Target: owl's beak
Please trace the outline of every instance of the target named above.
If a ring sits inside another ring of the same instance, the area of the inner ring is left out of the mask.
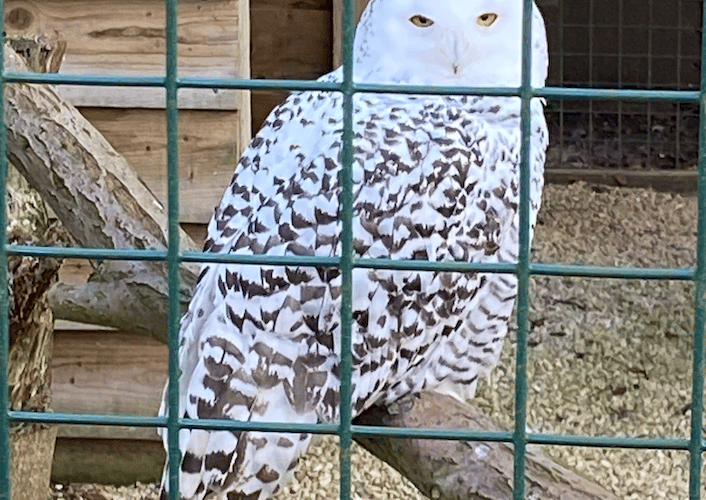
[[[469,62],[469,58],[471,50],[471,46],[467,39],[464,35],[455,35],[457,34],[451,36],[450,51],[450,60],[452,69],[454,75],[459,75],[462,73]]]

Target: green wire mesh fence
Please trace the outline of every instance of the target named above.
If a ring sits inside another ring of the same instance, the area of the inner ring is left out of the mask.
[[[478,89],[462,87],[424,88],[409,86],[380,86],[357,84],[352,82],[353,2],[345,1],[343,38],[344,54],[344,78],[341,84],[304,81],[180,78],[177,73],[177,0],[166,0],[166,75],[159,78],[6,74],[0,62],[0,83],[36,83],[163,87],[166,92],[168,150],[168,184],[169,246],[167,251],[45,248],[8,245],[6,231],[0,231],[0,322],[0,458],[0,500],[10,500],[10,423],[29,422],[52,424],[87,424],[140,427],[167,427],[170,498],[179,499],[178,471],[180,458],[178,430],[184,428],[302,432],[338,435],[340,441],[341,499],[349,499],[351,495],[350,447],[354,435],[511,442],[514,447],[514,499],[525,498],[525,451],[528,444],[687,450],[690,457],[689,495],[692,500],[700,498],[702,453],[706,448],[702,436],[704,373],[704,330],[706,316],[706,65],[701,65],[700,90],[608,89],[550,87],[534,90],[530,84],[531,0],[524,1],[523,67],[521,88],[506,89]],[[335,266],[341,269],[343,282],[342,295],[341,424],[296,425],[280,422],[270,423],[182,419],[175,410],[168,418],[121,415],[89,415],[16,411],[9,408],[7,375],[9,339],[7,265],[9,255],[54,256],[130,260],[140,259],[161,260],[168,262],[170,299],[169,318],[169,375],[168,398],[170,408],[178,405],[179,264],[184,261],[310,266]],[[521,151],[520,258],[516,264],[491,264],[448,262],[390,261],[355,258],[352,245],[353,194],[351,177],[353,126],[352,97],[357,92],[388,92],[426,94],[476,94],[521,96],[522,102],[521,123],[523,141]],[[694,269],[598,267],[531,263],[529,242],[529,177],[530,99],[538,95],[556,101],[590,103],[596,100],[619,102],[700,106],[699,149],[699,183],[697,264]],[[181,251],[179,247],[179,207],[177,167],[177,93],[183,88],[202,88],[324,90],[343,93],[344,101],[342,227],[342,254],[335,258],[258,257],[226,256]],[[403,429],[353,425],[351,410],[351,377],[352,271],[355,267],[514,273],[518,276],[519,291],[517,301],[517,344],[514,429],[509,432],[486,432],[477,430]],[[662,439],[602,436],[572,436],[527,432],[527,337],[529,326],[529,282],[532,275],[635,279],[684,280],[696,282],[696,294],[692,376],[691,433],[689,439]],[[5,178],[7,170],[6,131],[3,125],[0,129],[0,178]],[[3,203],[0,212],[0,227],[7,228],[6,210]],[[5,183],[0,183],[0,200],[6,196]],[[706,22],[706,10],[699,17]]]

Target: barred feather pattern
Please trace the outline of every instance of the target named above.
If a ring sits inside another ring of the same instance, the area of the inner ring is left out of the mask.
[[[363,258],[477,262],[517,262],[519,237],[520,99],[508,97],[355,94],[354,98],[353,241],[355,255]],[[339,421],[341,274],[337,268],[219,264],[204,264],[180,333],[180,412],[184,417],[307,423]],[[479,377],[488,373],[498,362],[517,290],[516,277],[504,274],[385,270],[356,268],[353,272],[353,415],[377,404],[388,404],[403,396],[426,388],[465,400],[473,396]],[[334,257],[341,254],[340,181],[342,154],[342,95],[324,92],[297,92],[275,108],[239,162],[231,182],[208,227],[205,251],[243,255]],[[311,441],[308,434],[181,430],[180,490],[182,499],[265,499],[276,493],[291,477],[298,460]],[[541,199],[544,160],[548,137],[541,101],[531,101],[530,224],[534,226]],[[322,79],[340,80],[340,70]],[[167,499],[166,470],[161,498]]]

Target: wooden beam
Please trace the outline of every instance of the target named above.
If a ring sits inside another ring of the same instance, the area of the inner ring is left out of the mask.
[[[131,485],[138,481],[144,483],[159,481],[164,466],[165,454],[162,443],[155,441],[104,439],[91,439],[87,438],[77,439],[58,437],[56,443],[51,477],[53,481],[61,483],[90,483],[124,485]]]
[[[650,188],[662,191],[689,193],[696,193],[698,173],[692,170],[681,170],[677,171],[667,170],[649,170],[643,171],[620,169],[597,168],[587,169],[579,168],[571,169],[547,168],[545,172],[545,181],[549,183],[564,184],[580,181],[589,183],[613,186],[640,188]]]

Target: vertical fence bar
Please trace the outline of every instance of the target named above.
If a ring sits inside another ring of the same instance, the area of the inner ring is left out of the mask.
[[[531,85],[532,67],[532,30],[533,4],[532,0],[524,0],[523,5],[522,63],[522,78],[520,94],[521,100],[521,137],[520,168],[519,261],[517,271],[518,288],[517,309],[517,340],[515,402],[515,425],[513,437],[514,455],[513,498],[517,500],[524,499],[524,486],[525,459],[527,439],[526,433],[527,393],[527,339],[529,320],[529,305],[530,201],[530,174],[531,116],[530,109],[532,93]]]
[[[11,449],[9,430],[10,421],[9,415],[9,327],[8,304],[9,306],[7,263],[7,213],[6,206],[7,152],[7,133],[4,120],[4,91],[5,87],[4,72],[5,51],[4,50],[5,34],[3,21],[3,28],[0,32],[0,49],[2,53],[0,57],[0,217],[0,500],[10,500],[11,491],[10,476],[11,467],[9,458]],[[0,13],[4,12],[4,1],[0,0]]]
[[[353,46],[355,30],[354,20],[354,0],[343,0],[342,33],[343,57],[343,122],[342,155],[343,165],[341,175],[341,255],[342,297],[341,308],[340,415],[339,441],[340,449],[340,499],[349,500],[351,495],[351,456],[352,434],[351,428],[352,414],[352,342],[352,291],[353,245],[352,229],[353,199],[352,177],[353,149],[352,141],[353,137]]]
[[[689,500],[700,500],[702,453],[701,455],[703,412],[704,368],[704,329],[706,325],[706,65],[704,59],[706,52],[706,38],[702,38],[700,101],[699,152],[698,195],[698,232],[696,272],[695,276],[696,292],[692,378],[691,429],[689,450],[690,454]],[[703,26],[706,27],[706,2],[703,7],[702,20]]]
[[[650,89],[654,89],[653,80],[653,38],[655,34],[652,26],[654,25],[653,4],[653,0],[648,0],[648,22],[647,31],[648,37],[647,60],[647,83],[646,88]],[[650,100],[647,104],[647,144],[646,148],[647,154],[646,165],[648,169],[654,167],[652,159],[652,150],[653,134],[652,130],[653,116],[653,106]]]
[[[623,28],[624,24],[624,4],[623,0],[619,0],[618,5],[619,12],[618,19],[618,39],[617,62],[617,76],[618,88],[622,89],[623,85],[622,76],[624,51],[623,53],[624,41],[624,32]],[[623,136],[622,132],[623,122],[622,118],[623,108],[623,101],[619,100],[617,103],[617,116],[618,144],[619,158],[623,158]]]
[[[594,88],[598,87],[595,80],[594,69],[595,25],[595,0],[589,0],[589,27],[588,31],[589,35],[588,48],[588,88]],[[594,102],[592,99],[588,101],[588,132],[587,136],[588,140],[588,151],[587,155],[588,161],[592,164],[596,163],[595,154],[596,138],[594,132]],[[580,109],[586,109],[582,105]]]
[[[166,0],[166,90],[168,201],[168,255],[167,259],[168,271],[169,306],[168,311],[169,333],[168,346],[169,352],[168,411],[167,428],[168,436],[169,496],[171,500],[179,500],[179,472],[181,460],[181,452],[179,448],[179,370],[178,347],[179,321],[180,313],[178,300],[179,294],[179,194],[178,171],[178,136],[177,63],[177,0]]]

